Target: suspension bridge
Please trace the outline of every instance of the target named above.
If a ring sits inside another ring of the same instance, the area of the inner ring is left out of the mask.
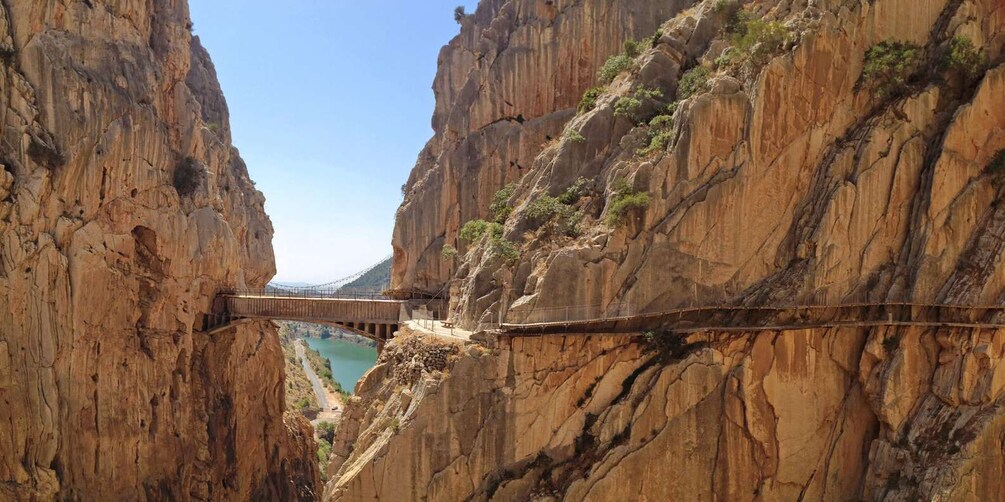
[[[419,291],[389,291],[389,277],[360,281],[389,261],[390,256],[372,266],[344,278],[319,285],[302,286],[272,283],[261,289],[234,289],[221,291],[214,300],[212,311],[204,319],[204,331],[210,334],[221,332],[241,323],[265,320],[299,321],[330,325],[376,340],[379,350],[392,337],[403,321],[415,318],[437,319],[445,312],[445,302],[438,294]],[[366,282],[365,287],[359,287],[358,282]]]

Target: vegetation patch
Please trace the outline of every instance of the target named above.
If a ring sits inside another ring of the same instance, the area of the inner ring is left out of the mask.
[[[660,28],[655,31],[650,40],[650,44],[652,48],[657,47],[660,41],[664,35],[664,31]]]
[[[344,390],[340,384],[334,379],[330,363],[330,361],[322,356],[319,352],[305,345],[305,354],[310,364],[321,380],[337,393],[346,401],[351,397],[351,393]]]
[[[592,191],[592,182],[584,177],[580,177],[558,197],[559,201],[564,204],[571,205],[575,204],[581,198]]]
[[[581,231],[580,224],[584,214],[577,210],[571,205],[562,202],[563,197],[543,196],[531,202],[527,207],[526,214],[531,223],[538,228],[548,225],[554,225],[557,233],[573,237],[580,235]]]
[[[612,82],[617,76],[631,68],[633,64],[633,58],[625,54],[619,54],[609,58],[600,69],[599,74],[599,79],[602,84],[606,85]]]
[[[983,71],[987,64],[987,58],[983,51],[977,48],[969,38],[964,36],[956,36],[950,41],[948,49],[943,58],[943,67],[949,70],[959,72],[970,78],[974,78],[980,75]]]
[[[512,262],[519,258],[519,251],[514,243],[503,236],[504,226],[499,223],[478,219],[469,221],[462,226],[460,233],[460,238],[465,241],[470,242],[475,242],[479,240],[484,236],[488,235],[489,241],[489,250],[494,254],[501,257],[508,262]]]
[[[626,39],[623,44],[623,50],[625,55],[631,58],[636,58],[641,55],[643,48],[642,42],[631,39]]]
[[[441,252],[441,256],[446,260],[452,260],[458,257],[459,254],[456,248],[448,244],[443,246]]]
[[[329,457],[331,453],[332,445],[330,442],[322,438],[318,440],[318,448],[317,455],[320,466],[326,466],[328,462]],[[322,469],[322,473],[323,471],[326,469]]]
[[[605,91],[605,87],[593,87],[586,91],[580,101],[578,108],[579,113],[584,113],[594,109],[599,98]]]
[[[494,237],[502,235],[503,227],[501,224],[494,222],[488,222],[482,219],[477,219],[466,222],[462,227],[459,235],[462,240],[469,242],[474,242],[479,240],[487,233]]]
[[[191,157],[185,157],[176,167],[173,174],[173,185],[179,196],[184,197],[190,196],[194,194],[202,184],[205,177],[205,171],[197,161]]]
[[[581,143],[586,141],[586,138],[578,131],[572,128],[569,128],[564,131],[563,136],[566,139],[575,143]]]
[[[613,194],[608,203],[607,214],[604,222],[610,226],[616,226],[622,223],[629,211],[647,208],[650,203],[650,197],[648,193],[635,191],[626,179],[619,179],[614,182],[613,189]]]
[[[711,72],[710,68],[706,66],[700,65],[687,70],[682,76],[679,82],[677,95],[679,100],[683,100],[695,95],[701,94],[709,89],[708,83]]]
[[[516,183],[511,183],[506,185],[501,189],[496,192],[493,196],[492,202],[489,209],[492,213],[496,223],[504,223],[508,217],[512,212],[513,208],[509,205],[509,201],[515,192],[516,188]]]
[[[614,105],[614,115],[628,118],[635,123],[643,122],[648,119],[639,114],[642,109],[644,104],[658,103],[663,97],[663,93],[659,89],[642,87],[635,91],[632,95],[619,98]]]
[[[461,24],[467,16],[466,10],[463,5],[460,5],[454,8],[454,20],[459,24]]]
[[[872,47],[866,52],[862,74],[858,83],[859,87],[871,90],[877,98],[883,99],[894,96],[901,93],[907,86],[912,76],[917,70],[921,62],[921,48],[911,43],[886,40]]]
[[[648,133],[649,141],[648,145],[637,150],[636,154],[640,156],[648,156],[654,153],[665,151],[667,147],[673,139],[673,114],[676,108],[676,103],[672,103],[668,108],[668,113],[658,115],[651,119],[649,123],[650,128]]]

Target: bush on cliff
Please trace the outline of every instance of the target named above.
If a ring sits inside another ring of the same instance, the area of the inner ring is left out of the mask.
[[[863,69],[859,83],[859,87],[873,91],[876,97],[882,99],[896,95],[903,91],[921,63],[921,48],[911,43],[886,40],[868,49],[865,55]]]
[[[677,100],[683,100],[695,95],[702,93],[708,90],[708,83],[711,72],[709,68],[705,66],[700,65],[687,70],[681,77],[679,83],[677,95]]]
[[[594,87],[587,90],[582,97],[578,106],[578,113],[584,113],[594,109],[599,98],[605,91],[605,87]]]
[[[612,198],[608,202],[607,214],[604,222],[611,226],[616,226],[623,222],[626,214],[630,211],[636,209],[645,209],[650,203],[650,197],[648,193],[635,191],[627,181],[628,180],[620,179],[614,182]]]
[[[201,185],[205,177],[205,173],[201,165],[194,159],[190,157],[186,157],[176,166],[173,176],[173,185],[179,196],[183,197],[192,196]]]
[[[987,63],[987,59],[982,50],[978,49],[968,37],[962,36],[956,36],[950,41],[948,49],[943,59],[943,67],[949,70],[960,72],[969,78],[975,78],[982,72]]]
[[[602,84],[609,84],[619,75],[630,68],[633,63],[633,59],[627,55],[623,54],[619,54],[609,58],[600,69],[599,74],[599,79]]]
[[[504,223],[513,210],[509,204],[509,200],[515,192],[516,187],[516,183],[511,183],[504,186],[494,194],[490,208],[496,223]]]

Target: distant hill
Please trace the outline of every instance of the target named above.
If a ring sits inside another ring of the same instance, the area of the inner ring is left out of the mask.
[[[379,292],[389,288],[391,267],[391,258],[389,257],[358,278],[339,289],[340,292]]]

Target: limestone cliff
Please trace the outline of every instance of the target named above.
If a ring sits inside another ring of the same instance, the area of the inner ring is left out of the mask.
[[[662,4],[667,11],[647,11],[648,2],[603,1],[604,16],[589,14],[592,1],[535,1],[484,2],[440,56],[434,136],[411,174],[395,228],[394,287],[450,291],[452,320],[468,328],[489,327],[500,319],[522,321],[657,312],[689,304],[760,305],[911,301],[977,305],[1005,302],[1003,179],[1005,165],[1005,5],[999,0],[709,0]],[[377,367],[361,383],[336,436],[326,500],[431,499],[682,500],[996,500],[1004,490],[1005,332],[994,330],[914,327],[698,333],[661,352],[631,336],[503,338],[450,351],[409,335],[390,344]],[[591,63],[549,74],[536,68],[582,62],[564,48],[582,45]],[[605,79],[595,80],[602,61],[624,50],[625,54],[605,65]],[[443,352],[451,353],[445,370],[436,362]],[[637,20],[665,13],[653,26]],[[485,220],[461,235],[466,222]]]
[[[433,89],[437,100],[432,122],[435,135],[422,151],[405,187],[406,197],[397,215],[393,239],[394,253],[392,287],[437,292],[443,289],[454,270],[440,257],[444,244],[452,244],[462,223],[485,216],[494,191],[528,173],[543,144],[561,135],[563,125],[571,118],[582,93],[594,84],[597,70],[611,53],[619,51],[625,39],[649,36],[664,21],[690,2],[686,0],[639,0],[635,1],[583,0],[535,1],[525,0],[488,0],[480,2],[477,11],[463,20],[460,35],[442,49]]]
[[[733,2],[699,1],[644,34],[622,25],[635,36],[652,34],[613,82],[600,87],[578,112],[570,108],[589,79],[569,88],[522,77],[521,65],[459,61],[443,56],[437,86],[459,72],[474,78],[485,63],[498,74],[489,83],[541,97],[538,86],[562,90],[563,101],[540,103],[555,123],[520,157],[522,170],[508,170],[504,137],[491,129],[478,128],[476,137],[490,145],[491,154],[470,145],[469,127],[441,127],[431,144],[467,145],[458,159],[427,150],[411,175],[396,227],[395,286],[434,289],[452,275],[453,318],[468,327],[503,316],[512,321],[539,319],[555,307],[590,306],[592,313],[659,311],[686,304],[828,303],[876,300],[907,300],[978,303],[998,301],[1005,288],[997,236],[1001,234],[1000,169],[1005,142],[1003,43],[1005,39],[1005,10],[997,0],[762,1],[744,3],[738,14],[722,11]],[[487,43],[494,32],[537,26],[536,36],[513,57],[549,64],[554,44],[564,43],[551,31],[598,19],[556,18],[553,26],[525,25],[487,1],[443,54],[455,54],[457,44]],[[464,222],[490,217],[491,194],[513,179],[517,182],[501,201],[511,208],[500,215],[502,239],[463,240],[457,231]],[[438,92],[436,124],[450,123],[445,110],[468,109],[475,98],[503,107],[513,101],[505,91],[473,92]],[[904,44],[902,76],[863,72],[870,50]],[[566,43],[600,47],[597,60],[618,52],[619,44],[577,38]],[[957,40],[965,41],[975,62],[965,69],[952,65]],[[588,2],[554,3],[563,15],[580,11]],[[512,1],[504,7],[524,13],[540,3]],[[522,130],[542,112],[527,113],[523,124],[505,121],[506,127]],[[457,259],[439,253],[444,244],[461,251]],[[637,9],[640,2],[606,2],[608,10],[624,4]],[[457,111],[453,116],[482,117],[481,113]]]
[[[361,397],[351,403],[337,432],[324,500],[888,500],[1000,500],[1005,466],[1005,332],[910,328],[843,328],[749,333],[705,333],[691,337],[681,350],[653,354],[628,337],[553,337],[512,339],[492,349],[472,345],[453,356],[446,372],[430,354],[458,353],[414,334],[395,339],[358,388]]]
[[[0,306],[0,499],[65,499],[69,500],[311,498],[319,476],[309,460],[313,444],[308,423],[283,415],[282,353],[272,325],[247,326],[212,337],[198,333],[215,292],[222,287],[262,286],[273,275],[272,228],[242,160],[230,142],[227,109],[208,56],[191,34],[186,1],[121,2],[117,1],[2,0],[0,8]]]

